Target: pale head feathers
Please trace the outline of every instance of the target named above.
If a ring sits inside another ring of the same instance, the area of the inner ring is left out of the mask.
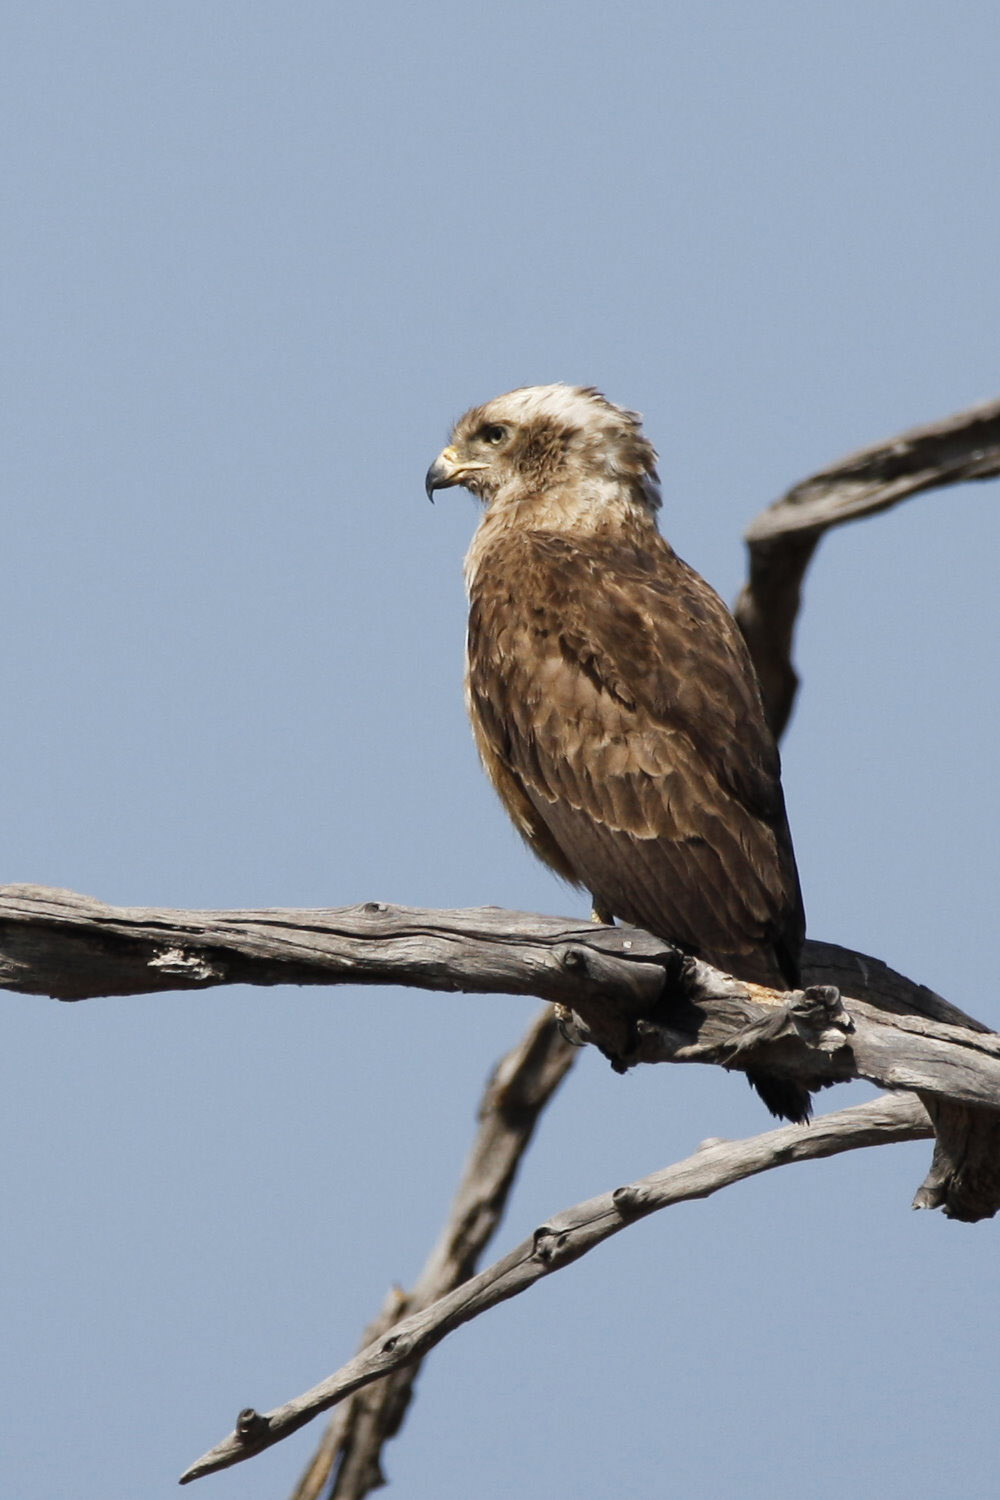
[[[651,515],[661,504],[654,448],[642,434],[640,415],[610,402],[595,388],[556,384],[518,388],[466,413],[454,426],[451,443],[446,452],[455,476],[448,482],[462,484],[482,499],[491,511],[528,507],[536,525],[554,524],[592,530],[625,506]]]

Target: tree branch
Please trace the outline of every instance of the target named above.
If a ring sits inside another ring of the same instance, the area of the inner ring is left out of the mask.
[[[640,929],[488,908],[440,911],[375,903],[325,910],[194,911],[113,907],[71,892],[24,885],[0,887],[0,984],[22,992],[71,999],[239,984],[392,984],[453,992],[533,995],[572,1011],[586,1040],[598,1043],[619,1068],[639,1062],[698,1061],[771,1069],[818,1086],[863,1076],[884,1087],[925,1088],[961,1102],[1000,1106],[1000,1037],[938,996],[863,954],[810,940],[803,954],[806,979],[852,990],[847,1006],[788,995],[726,976]]]
[[[809,941],[803,955],[804,974],[814,988],[792,996],[733,980],[640,930],[486,908],[445,913],[373,903],[341,910],[202,912],[116,908],[64,891],[14,885],[0,889],[0,982],[9,988],[73,999],[225,984],[392,983],[446,991],[528,994],[559,1004],[582,1039],[595,1043],[620,1072],[639,1062],[699,1062],[790,1077],[814,1089],[860,1076],[888,1089],[913,1089],[952,1108],[933,1114],[942,1121],[928,1195],[951,1216],[980,1219],[1000,1208],[1000,1179],[993,1168],[1000,1126],[1000,1037],[926,989],[867,956]]]
[[[248,1408],[241,1412],[236,1431],[192,1465],[181,1478],[182,1484],[245,1460],[286,1437],[353,1392],[423,1356],[454,1329],[574,1261],[637,1220],[676,1203],[707,1196],[739,1180],[791,1162],[816,1159],[867,1146],[926,1138],[933,1132],[925,1110],[911,1094],[877,1100],[822,1117],[809,1126],[788,1126],[739,1142],[706,1142],[700,1150],[681,1162],[555,1215],[505,1257],[423,1310],[405,1318],[377,1338],[333,1376],[264,1416]]]
[[[571,1067],[576,1050],[563,1038],[550,1011],[541,1012],[515,1047],[498,1064],[487,1084],[479,1110],[479,1127],[445,1226],[414,1288],[408,1293],[391,1291],[376,1321],[363,1334],[362,1348],[381,1339],[398,1320],[422,1310],[471,1277],[502,1216],[521,1160],[541,1113]],[[380,1464],[381,1447],[397,1432],[405,1416],[421,1361],[419,1357],[351,1395],[338,1409],[290,1500],[318,1500],[329,1483],[331,1500],[357,1500],[385,1483]]]
[[[779,738],[790,716],[799,683],[791,658],[803,577],[823,533],[831,528],[885,510],[916,494],[934,488],[1000,475],[1000,400],[994,400],[860,450],[795,485],[755,519],[746,532],[749,555],[749,577],[733,609],[756,666],[772,730]]]

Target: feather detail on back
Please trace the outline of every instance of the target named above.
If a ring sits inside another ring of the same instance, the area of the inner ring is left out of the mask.
[[[779,766],[742,638],[718,597],[653,533],[652,552],[642,558],[608,540],[510,531],[484,552],[470,592],[467,702],[485,767],[529,845],[563,876],[589,888],[601,907],[676,943],[739,977],[779,986],[790,979],[788,956],[799,952],[805,927],[780,785]]]

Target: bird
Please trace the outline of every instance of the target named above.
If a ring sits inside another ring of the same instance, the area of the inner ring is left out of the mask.
[[[595,388],[558,383],[518,388],[464,413],[426,474],[426,494],[461,485],[485,507],[464,562],[468,599],[466,702],[480,759],[509,817],[534,854],[566,881],[589,891],[596,920],[633,924],[739,979],[779,989],[796,989],[806,921],[780,778],[780,762],[746,644],[732,615],[710,585],[676,554],[657,526],[661,500],[656,451],[643,433],[641,415],[613,403]],[[772,1113],[800,1123],[810,1118],[810,1092],[791,1080],[750,1072],[749,1079]]]

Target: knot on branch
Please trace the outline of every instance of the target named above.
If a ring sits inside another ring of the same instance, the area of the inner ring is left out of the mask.
[[[571,1239],[567,1232],[554,1229],[548,1225],[543,1225],[535,1229],[533,1236],[532,1258],[542,1265],[547,1270],[557,1269],[561,1265],[575,1257],[570,1253]]]
[[[571,944],[565,946],[558,955],[559,964],[565,971],[585,978],[590,972],[590,955],[584,945]]]
[[[380,1353],[385,1356],[394,1356],[394,1364],[407,1353],[414,1340],[407,1335],[398,1333],[391,1335],[383,1341],[380,1347]]]
[[[238,1414],[235,1425],[235,1432],[240,1439],[245,1442],[254,1442],[265,1436],[269,1429],[269,1419],[253,1408],[248,1407],[242,1409]]]
[[[642,1207],[646,1200],[646,1194],[641,1186],[633,1183],[624,1185],[614,1190],[611,1195],[613,1204],[619,1215],[624,1219],[628,1219],[634,1216]]]

